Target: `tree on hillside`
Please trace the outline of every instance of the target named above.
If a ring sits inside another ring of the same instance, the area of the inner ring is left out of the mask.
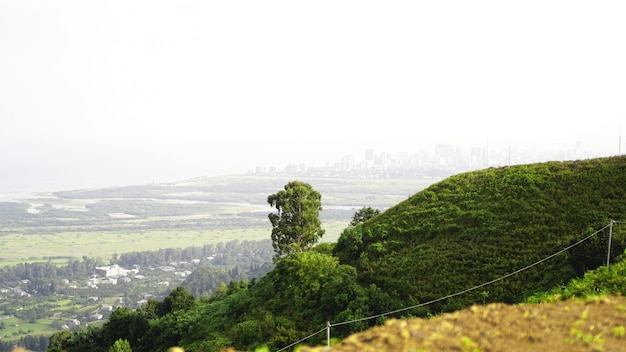
[[[360,209],[354,214],[352,219],[350,223],[351,226],[355,226],[361,223],[370,219],[379,214],[380,214],[380,210],[372,208],[373,207],[364,207]]]
[[[109,348],[108,352],[132,352],[132,350],[130,344],[127,340],[123,339],[119,339],[115,341],[115,343]]]
[[[319,213],[322,209],[321,202],[321,194],[313,189],[311,185],[298,181],[293,181],[285,185],[284,189],[276,193],[269,196],[267,200],[271,207],[275,207],[277,211],[268,215],[272,226],[272,243],[275,253],[275,259],[294,252],[301,252],[309,249],[318,242],[325,232],[321,227],[321,222],[319,219]]]
[[[188,310],[193,308],[196,302],[194,296],[190,293],[182,286],[179,286],[170,292],[158,306],[157,314],[161,317],[172,312],[183,310]]]

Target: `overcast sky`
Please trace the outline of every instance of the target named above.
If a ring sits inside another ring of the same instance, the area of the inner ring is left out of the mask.
[[[0,0],[0,190],[85,187],[170,181],[197,176],[242,173],[259,165],[283,166],[286,162],[320,164],[351,154],[362,157],[364,149],[413,152],[430,143],[505,143],[547,146],[578,141],[617,150],[620,129],[626,130],[626,1],[317,1],[105,0],[50,1]]]

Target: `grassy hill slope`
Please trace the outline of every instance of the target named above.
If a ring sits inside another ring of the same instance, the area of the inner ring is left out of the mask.
[[[388,291],[395,291],[402,301],[425,302],[484,283],[533,263],[568,246],[608,224],[611,219],[626,219],[626,156],[569,162],[554,162],[489,169],[455,175],[431,186],[360,226],[344,231],[334,251],[342,263],[352,265],[357,269],[360,283],[364,285],[374,284]],[[536,267],[478,291],[432,306],[433,311],[454,310],[484,300],[513,303],[522,301],[527,295],[558,285],[603,263],[606,259],[608,231],[604,230],[583,244]],[[624,251],[624,226],[613,228],[613,255]]]

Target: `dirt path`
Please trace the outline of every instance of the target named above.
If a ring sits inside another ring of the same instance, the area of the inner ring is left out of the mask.
[[[626,298],[619,296],[606,296],[592,301],[571,300],[550,304],[532,304],[508,305],[499,303],[472,307],[452,313],[444,314],[431,319],[413,319],[401,320],[391,319],[383,326],[375,327],[367,331],[349,336],[339,344],[331,347],[330,351],[336,352],[359,351],[395,351],[399,352],[440,351],[486,352],[493,351],[569,351],[626,351]],[[298,350],[302,352],[317,352],[326,351],[326,347],[308,347]]]

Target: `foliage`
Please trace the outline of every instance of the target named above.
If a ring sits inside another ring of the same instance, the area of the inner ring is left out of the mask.
[[[354,214],[350,223],[350,226],[355,226],[370,219],[379,214],[380,214],[380,210],[379,209],[375,209],[371,207],[363,207],[360,209]]]
[[[211,263],[215,265],[234,266],[238,265],[245,266],[251,263],[264,264],[270,256],[271,257],[272,249],[270,239],[255,241],[247,240],[241,241],[237,240],[233,240],[223,243],[211,244],[181,248],[166,248],[153,251],[127,252],[115,257],[111,263],[120,265],[126,267],[132,267],[133,265],[148,266],[153,266],[168,265],[173,262],[188,261],[211,257]]]
[[[140,307],[147,297],[153,298],[145,305],[150,306],[166,297],[172,289],[181,284],[196,297],[208,296],[217,290],[220,284],[257,278],[271,270],[273,251],[270,239],[260,241],[236,240],[211,245],[183,248],[169,248],[156,251],[129,252],[115,258],[114,263],[121,264],[126,268],[140,268],[139,273],[129,273],[129,283],[121,280],[116,284],[101,283],[94,287],[87,286],[87,280],[93,276],[96,267],[104,266],[103,261],[83,256],[80,260],[72,258],[53,258],[45,262],[23,263],[0,267],[0,289],[10,288],[0,293],[0,315],[12,316],[10,324],[8,320],[0,320],[0,338],[10,346],[19,343],[27,343],[33,351],[46,350],[38,346],[40,334],[46,342],[52,334],[64,328],[69,320],[78,319],[82,325],[70,325],[72,331],[84,327],[85,323],[101,325],[109,316],[111,307],[123,306],[132,309]],[[148,313],[153,317],[158,316],[156,307]]]
[[[226,291],[213,296],[207,301],[202,301],[194,311],[198,314],[197,319],[182,342],[196,341],[191,346],[211,346],[220,341],[233,345],[242,350],[251,350],[265,343],[272,349],[283,347],[296,340],[305,336],[306,332],[324,326],[327,320],[335,320],[341,314],[346,315],[359,296],[363,295],[363,291],[356,282],[356,273],[352,267],[339,264],[335,257],[315,251],[291,253],[278,262],[275,269],[257,281],[249,283],[231,283]]]
[[[15,351],[14,347],[17,346],[23,347],[29,351],[46,351],[49,344],[49,336],[37,335],[39,336],[24,336],[15,341],[4,341],[0,340],[0,352],[6,352]],[[57,350],[51,350],[54,352]]]
[[[46,262],[21,263],[11,266],[0,267],[0,286],[6,286],[15,285],[17,281],[25,280],[29,280],[28,291],[35,291],[44,294],[54,294],[55,287],[60,279],[75,280],[80,280],[86,278],[94,272],[96,267],[104,265],[102,261],[93,258],[83,257],[82,260],[67,258],[67,264],[59,266],[50,261]]]
[[[276,254],[276,258],[295,252],[307,250],[317,243],[324,233],[318,213],[322,210],[320,193],[314,190],[310,184],[298,181],[293,181],[285,185],[284,189],[267,197],[267,201],[271,206],[276,208],[277,212],[268,215],[270,221],[272,225],[272,243]]]
[[[69,334],[64,332],[53,335],[48,351],[110,351],[119,340],[125,340],[134,351],[153,351],[164,350],[170,346],[176,346],[183,333],[179,324],[196,305],[194,297],[181,286],[174,290],[161,302],[156,302],[156,307],[149,303],[141,309],[133,311],[123,307],[116,309],[111,315],[108,321],[101,327],[92,327]]]
[[[108,352],[132,352],[132,350],[130,344],[127,340],[123,339],[119,339],[109,348]]]
[[[587,271],[582,278],[575,278],[566,284],[557,286],[544,292],[540,292],[528,297],[526,301],[530,303],[553,302],[568,299],[574,297],[578,297],[582,298],[593,297],[604,294],[619,293],[626,293],[626,259],[626,255],[623,255],[618,258],[620,260],[608,266],[601,266],[594,270]]]
[[[433,185],[368,221],[343,231],[333,252],[343,263],[357,268],[359,283],[363,285],[373,284],[398,293],[404,302],[414,299],[423,303],[487,282],[522,268],[561,250],[607,225],[610,219],[620,219],[626,217],[626,156],[569,162],[551,162],[489,169],[455,175]],[[430,305],[429,310],[433,313],[458,309],[479,302],[520,302],[533,293],[543,291],[574,278],[585,270],[593,269],[605,262],[607,231],[602,231],[583,246],[575,248],[539,265],[489,286],[488,298],[475,291]],[[625,248],[625,227],[614,226],[611,261]]]
[[[172,291],[158,306],[157,311],[157,315],[160,317],[170,313],[182,310],[188,310],[193,308],[195,304],[194,296],[190,293],[183,287],[179,286]]]
[[[388,317],[426,316],[462,308],[475,303],[504,302],[513,303],[571,280],[565,291],[553,295],[589,294],[624,291],[625,264],[617,258],[626,246],[626,228],[614,225],[612,237],[611,267],[598,267],[606,256],[606,230],[598,231],[612,219],[624,219],[626,214],[626,156],[573,162],[555,162],[489,169],[457,175],[435,184],[371,219],[346,228],[335,245],[320,246],[317,250],[301,251],[306,245],[290,245],[280,250],[281,258],[272,270],[256,281],[234,281],[222,285],[210,296],[204,296],[187,305],[189,295],[182,290],[169,299],[176,301],[182,297],[182,309],[159,310],[163,302],[150,303],[135,313],[147,319],[148,329],[133,347],[133,351],[164,351],[164,346],[181,346],[191,351],[217,351],[226,347],[250,351],[265,345],[271,350],[286,347],[333,322],[333,337],[342,336],[383,321]],[[123,336],[106,335],[103,329],[89,329],[60,338],[68,343],[67,352],[83,350],[90,343],[100,343],[107,347]],[[542,263],[478,290],[469,291],[446,299],[441,298],[496,279],[537,262],[560,251],[564,252]],[[309,337],[307,344],[323,343],[324,337],[319,334]],[[464,345],[468,351],[477,348],[467,339]],[[583,247],[576,244],[588,235],[590,240]],[[407,310],[403,309],[432,301],[436,303]],[[584,279],[577,279],[577,272],[587,271]]]

